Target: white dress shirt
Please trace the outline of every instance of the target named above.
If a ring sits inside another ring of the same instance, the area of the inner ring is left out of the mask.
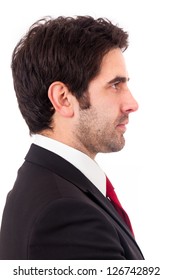
[[[106,195],[106,178],[105,174],[96,162],[88,156],[80,151],[62,143],[47,137],[37,134],[33,136],[33,143],[54,153],[60,156],[69,162],[73,165],[85,175],[100,191],[105,197]]]

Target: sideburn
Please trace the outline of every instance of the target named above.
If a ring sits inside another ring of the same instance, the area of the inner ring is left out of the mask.
[[[91,105],[90,101],[89,92],[87,91],[85,92],[84,92],[82,96],[78,99],[79,105],[81,110],[85,110],[90,109]]]

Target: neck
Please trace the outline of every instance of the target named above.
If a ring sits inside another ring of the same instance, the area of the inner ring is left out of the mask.
[[[62,137],[62,135],[58,133],[55,133],[51,130],[41,131],[40,135],[50,138],[56,141],[60,142],[73,148],[80,151],[88,156],[92,159],[95,160],[96,153],[93,153],[88,150],[83,144],[78,141],[80,140],[74,139],[73,138],[73,137],[69,135],[66,135],[66,137]]]

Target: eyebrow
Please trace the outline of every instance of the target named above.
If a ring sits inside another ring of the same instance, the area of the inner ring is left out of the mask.
[[[118,82],[126,83],[127,82],[131,79],[129,78],[127,78],[123,76],[116,76],[116,77],[109,81],[108,84],[112,84]]]

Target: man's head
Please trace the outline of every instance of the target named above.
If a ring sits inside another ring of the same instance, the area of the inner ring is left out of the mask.
[[[133,98],[133,105],[124,112],[120,112],[120,107],[116,113],[116,108],[112,109],[112,105],[122,106],[112,99],[112,96],[103,91],[115,87],[121,87],[121,96],[125,96],[124,92],[128,93],[124,99],[130,99],[130,93],[127,87],[127,83],[128,77],[123,58],[122,53],[128,46],[128,34],[116,25],[114,25],[106,19],[101,18],[97,19],[87,16],[80,16],[75,18],[67,17],[59,17],[55,19],[47,18],[41,20],[32,25],[26,36],[23,37],[14,50],[12,60],[12,70],[15,90],[21,112],[29,128],[31,134],[38,133],[46,134],[58,140],[58,139],[89,154],[87,150],[93,148],[91,153],[117,151],[123,147],[124,143],[123,137],[116,133],[116,140],[109,138],[114,136],[113,130],[106,138],[105,144],[101,145],[101,138],[105,137],[101,131],[111,126],[110,121],[114,127],[119,123],[127,122],[129,112],[136,110],[135,106],[137,106]],[[109,139],[112,143],[111,147],[106,147],[107,143]],[[118,128],[122,135],[124,128],[122,126]],[[89,143],[91,139],[95,138],[95,142]],[[85,142],[81,148],[81,141]],[[112,119],[108,120],[110,114]],[[98,138],[100,144],[96,143]],[[84,144],[87,147],[85,152]],[[114,140],[118,144],[113,144]]]
[[[60,81],[66,85],[71,93],[79,100],[82,108],[87,108],[89,103],[86,93],[89,83],[99,72],[102,59],[105,54],[112,48],[117,48],[126,49],[128,44],[127,41],[128,35],[124,31],[107,20],[101,18],[96,20],[88,16],[86,17],[80,16],[75,18],[67,17],[59,17],[55,19],[47,18],[40,20],[32,25],[26,36],[23,37],[14,50],[12,60],[12,70],[15,89],[20,109],[23,116],[29,127],[31,133],[36,133],[51,126],[51,118],[54,112],[52,105],[48,98],[47,92],[50,85],[56,81]]]

